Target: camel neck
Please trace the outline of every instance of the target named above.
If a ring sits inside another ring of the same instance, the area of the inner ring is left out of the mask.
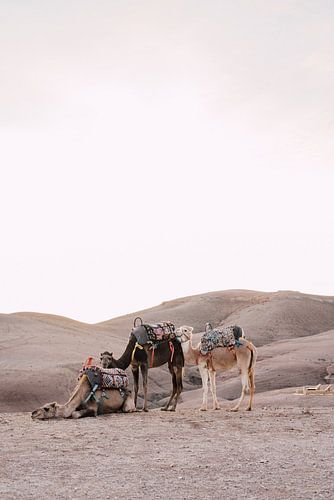
[[[87,376],[83,375],[80,379],[78,383],[69,400],[63,405],[58,405],[56,412],[56,417],[61,418],[69,418],[73,412],[77,407],[82,400],[87,396],[91,388],[89,382]]]
[[[119,359],[115,360],[114,361],[117,367],[122,369],[125,370],[130,365],[133,351],[136,343],[136,337],[133,335],[131,335],[128,343],[124,352]]]
[[[182,347],[185,360],[187,364],[197,364],[198,353],[196,349],[193,348],[191,338],[190,340],[182,343]]]

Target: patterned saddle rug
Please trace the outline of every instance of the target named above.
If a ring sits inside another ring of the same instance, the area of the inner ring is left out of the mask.
[[[112,368],[108,369],[97,366],[90,366],[88,367],[84,367],[80,370],[78,380],[85,374],[86,374],[92,386],[92,381],[97,384],[100,389],[126,389],[129,384],[128,376],[124,370],[117,368]]]
[[[175,326],[170,322],[163,322],[155,325],[145,324],[143,325],[147,332],[148,342],[157,343],[163,341],[167,341],[171,340],[175,338]]]
[[[170,322],[163,322],[156,324],[147,324],[143,323],[139,326],[135,326],[132,332],[132,334],[136,337],[138,344],[143,345],[147,343],[150,343],[155,345],[160,343],[160,342],[173,340],[176,337],[175,332],[175,325]]]
[[[243,336],[243,331],[241,327],[234,325],[223,327],[218,327],[214,329],[210,326],[212,328],[207,328],[207,330],[201,339],[200,346],[200,350],[201,354],[205,355],[209,352],[218,347],[226,347],[232,349],[235,345],[239,345],[239,338]]]

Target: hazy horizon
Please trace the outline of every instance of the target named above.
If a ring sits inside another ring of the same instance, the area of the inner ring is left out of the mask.
[[[2,0],[0,23],[0,97],[1,181],[0,312],[32,311],[57,314],[92,323],[153,306],[175,298],[218,290],[243,289],[266,291],[291,290],[320,295],[333,295],[334,215],[333,189],[334,125],[334,3],[327,1],[268,0],[202,1],[83,1]]]

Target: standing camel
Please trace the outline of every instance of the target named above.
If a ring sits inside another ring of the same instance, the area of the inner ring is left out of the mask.
[[[238,411],[246,392],[249,391],[250,395],[249,403],[246,410],[250,411],[252,408],[253,397],[255,388],[254,381],[254,372],[257,355],[257,350],[253,344],[242,337],[238,341],[239,346],[232,349],[225,347],[217,347],[204,356],[200,351],[200,342],[195,348],[192,344],[192,338],[193,328],[189,326],[182,326],[176,330],[176,337],[180,339],[186,363],[196,365],[198,365],[202,380],[203,392],[203,400],[200,410],[207,411],[208,381],[210,377],[210,384],[213,401],[213,409],[220,409],[216,393],[216,371],[225,371],[236,366],[239,368],[241,378],[242,388],[241,396],[236,406],[231,409],[231,411]]]
[[[134,396],[135,406],[137,406],[137,399],[139,384],[139,368],[142,375],[144,396],[143,411],[148,412],[147,405],[148,369],[158,367],[168,363],[169,371],[172,377],[172,391],[169,399],[167,403],[161,410],[167,411],[172,402],[171,411],[175,411],[178,399],[183,389],[182,379],[183,375],[184,359],[183,351],[179,340],[175,338],[171,340],[164,340],[155,345],[148,343],[139,346],[136,339],[146,335],[145,325],[142,325],[134,328],[130,335],[130,338],[124,352],[119,359],[113,359],[113,353],[107,351],[101,354],[101,365],[105,368],[120,368],[125,370],[130,364],[134,381]]]

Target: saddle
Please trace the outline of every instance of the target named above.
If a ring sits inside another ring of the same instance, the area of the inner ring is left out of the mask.
[[[170,322],[163,322],[155,324],[146,324],[142,322],[141,318],[135,318],[134,327],[132,333],[136,338],[137,342],[140,346],[149,343],[155,345],[160,343],[160,342],[173,340],[176,337],[175,332],[175,325]],[[140,319],[142,325],[137,325],[137,320]],[[135,328],[138,326],[144,327],[140,329]]]
[[[238,347],[240,344],[239,340],[243,335],[243,331],[241,327],[234,325],[223,327],[217,327],[214,330],[209,322],[206,326],[206,331],[202,337],[200,343],[200,350],[201,354],[205,355],[209,352],[218,347],[224,347],[232,349],[236,346]]]
[[[93,399],[97,404],[97,414],[104,414],[104,400],[109,398],[105,390],[108,389],[114,389],[118,390],[124,402],[127,394],[128,378],[124,370],[117,368],[106,369],[96,366],[88,365],[90,366],[83,366],[79,373],[78,380],[84,375],[86,375],[91,386],[91,390],[83,402],[84,405]],[[97,398],[96,392],[99,388],[102,392],[101,398]]]
[[[125,371],[119,368],[112,368],[108,369],[102,368],[98,366],[90,366],[88,367],[84,366],[79,373],[79,379],[85,374],[93,388],[96,384],[98,389],[125,389],[128,387],[129,383],[128,377]]]

